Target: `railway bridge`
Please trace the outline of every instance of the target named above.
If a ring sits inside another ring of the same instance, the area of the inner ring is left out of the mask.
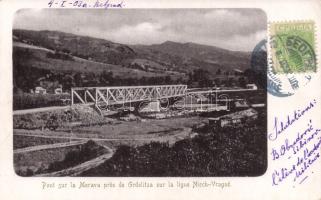
[[[164,99],[168,99],[176,97],[195,97],[195,99],[201,99],[208,96],[215,97],[215,100],[210,102],[215,103],[224,101],[227,105],[231,100],[229,93],[234,92],[240,92],[252,90],[254,89],[218,90],[206,89],[201,90],[197,89],[188,89],[186,85],[155,85],[153,86],[128,86],[106,87],[77,87],[71,89],[71,104],[74,105],[80,104],[85,105],[94,105],[97,110],[102,114],[106,111],[109,111],[111,106],[116,105],[122,105],[147,101],[149,102]],[[234,101],[238,98],[233,98]]]
[[[109,87],[79,87],[71,89],[71,104],[73,105],[78,104],[93,105],[101,112],[108,110],[108,107],[114,105],[120,105],[130,103],[145,101],[152,101],[159,100],[164,98],[168,98],[184,96],[186,95],[187,85],[156,85],[154,86],[131,86]]]

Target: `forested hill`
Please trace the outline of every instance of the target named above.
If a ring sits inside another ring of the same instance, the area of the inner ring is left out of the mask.
[[[244,70],[250,67],[250,52],[244,52],[231,51],[216,47],[203,45],[192,43],[180,43],[168,41],[161,44],[149,45],[131,45],[121,44],[102,39],[95,38],[54,31],[13,30],[13,34],[16,39],[21,41],[23,40],[34,45],[68,53],[78,57],[108,64],[119,65],[125,67],[131,67],[135,66],[137,69],[155,71],[170,71],[186,73],[190,72],[197,68],[203,69],[208,71],[212,74],[216,74],[217,70],[224,71],[232,71],[235,69]]]

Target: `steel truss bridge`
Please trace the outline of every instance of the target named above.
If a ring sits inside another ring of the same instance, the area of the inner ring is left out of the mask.
[[[108,106],[135,102],[148,101],[152,101],[167,98],[177,97],[186,95],[187,85],[158,85],[154,86],[135,86],[113,87],[79,87],[71,89],[71,105],[79,104],[94,105],[101,113],[105,110],[108,110]]]
[[[183,97],[187,98],[192,96],[198,98],[210,95],[214,95],[215,99],[214,103],[218,101],[224,101],[228,104],[231,99],[228,94],[221,94],[224,93],[246,91],[254,90],[252,89],[221,90],[216,90],[194,91],[190,89],[187,89],[187,85],[157,85],[153,86],[131,86],[109,87],[77,87],[71,89],[71,104],[94,105],[95,107],[101,114],[105,111],[109,111],[110,106],[117,105],[123,105],[125,104],[146,101],[154,101],[163,99],[167,99],[175,97]]]

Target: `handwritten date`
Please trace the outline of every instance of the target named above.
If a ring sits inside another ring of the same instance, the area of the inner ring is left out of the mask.
[[[50,0],[48,3],[48,7],[51,8],[102,8],[106,9],[111,8],[123,8],[125,5],[123,1],[113,2],[109,0],[100,1],[98,0],[94,1],[86,0],[88,1],[82,0]]]

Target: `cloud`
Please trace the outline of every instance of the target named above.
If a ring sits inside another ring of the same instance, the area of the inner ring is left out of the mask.
[[[266,31],[258,31],[247,35],[241,34],[237,35],[233,35],[232,37],[227,38],[224,41],[220,40],[213,41],[213,43],[217,42],[215,43],[219,46],[227,45],[225,47],[228,49],[251,51],[252,51],[257,44],[264,39],[266,39],[267,34]],[[247,47],[245,50],[244,47]]]
[[[254,44],[265,38],[266,32],[266,17],[263,11],[255,9],[148,9],[98,10],[89,9],[87,10],[77,10],[73,9],[67,10],[51,9],[45,9],[36,11],[30,9],[17,12],[14,24],[14,28],[18,28],[38,30],[56,30],[95,37],[102,38],[116,42],[128,44],[150,44],[161,43],[168,40],[179,42],[192,42],[217,46],[224,48],[235,50],[251,50]]]
[[[130,26],[131,25],[126,25],[122,26],[118,29],[111,31],[106,31],[106,35],[112,40],[117,41],[122,41],[123,43],[132,44],[144,44],[147,40],[149,43],[158,42],[159,42],[158,37],[156,37],[161,35],[161,25],[156,23],[144,22],[143,22],[136,25]]]

